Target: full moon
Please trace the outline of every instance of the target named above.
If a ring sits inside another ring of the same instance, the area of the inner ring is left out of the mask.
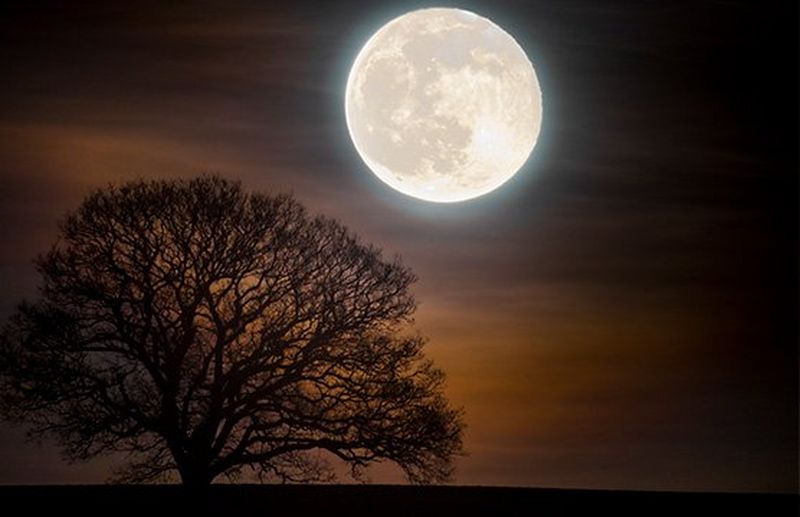
[[[348,77],[345,98],[345,108],[348,130],[357,151],[370,170],[384,182],[402,193],[431,202],[457,202],[477,197],[494,190],[511,178],[524,164],[534,148],[541,126],[542,101],[540,88],[534,68],[524,51],[510,35],[488,19],[467,11],[451,8],[434,8],[414,11],[389,21],[369,39],[357,56]]]

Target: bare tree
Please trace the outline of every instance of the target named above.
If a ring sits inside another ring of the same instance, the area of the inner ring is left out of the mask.
[[[326,457],[339,457],[357,472],[377,460],[399,464],[412,483],[446,481],[461,447],[462,421],[460,411],[450,407],[443,395],[443,374],[422,356],[423,338],[403,333],[417,304],[407,289],[416,277],[397,259],[385,260],[377,248],[363,244],[336,220],[310,216],[292,197],[244,193],[240,185],[214,176],[187,181],[141,181],[94,192],[62,224],[58,242],[36,262],[43,281],[40,300],[22,304],[3,329],[0,345],[0,416],[30,426],[32,436],[56,437],[69,459],[80,460],[111,452],[126,452],[133,460],[119,471],[118,481],[143,482],[167,479],[177,471],[185,484],[205,485],[221,475],[234,479],[250,470],[262,478],[302,481],[327,479],[333,471]]]

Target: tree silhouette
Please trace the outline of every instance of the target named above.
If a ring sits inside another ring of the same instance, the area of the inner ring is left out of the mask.
[[[244,192],[239,184],[213,176],[186,181],[139,181],[94,192],[61,224],[59,241],[36,262],[43,281],[40,300],[21,304],[3,329],[0,341],[0,413],[7,420],[27,424],[33,437],[55,437],[69,459],[80,460],[111,452],[124,452],[133,459],[116,473],[118,481],[143,482],[170,479],[176,471],[184,484],[205,485],[221,475],[234,479],[252,470],[260,479],[303,481],[330,479],[333,470],[327,457],[339,457],[357,474],[374,461],[392,461],[402,468],[410,482],[439,482],[450,477],[453,458],[461,452],[461,412],[450,407],[443,395],[443,373],[422,356],[423,337],[401,334],[417,305],[408,290],[416,276],[397,259],[386,261],[377,248],[363,244],[336,220],[310,216],[294,198]]]

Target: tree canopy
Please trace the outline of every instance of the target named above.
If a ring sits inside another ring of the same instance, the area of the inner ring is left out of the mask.
[[[178,474],[183,483],[203,485],[222,475],[233,479],[250,471],[262,479],[305,481],[330,479],[332,469],[328,458],[337,457],[351,466],[354,474],[374,462],[390,461],[402,468],[410,482],[443,482],[452,474],[454,457],[462,451],[462,411],[450,407],[443,393],[444,374],[422,355],[425,339],[411,330],[416,302],[408,290],[416,276],[397,258],[386,260],[378,248],[363,243],[337,220],[311,215],[292,196],[245,192],[239,183],[212,176],[189,180],[139,181],[95,191],[62,221],[58,242],[35,262],[42,281],[39,299],[21,303],[0,334],[0,417],[29,426],[32,435],[56,438],[68,459],[79,460],[119,451],[132,459],[117,472],[117,480],[132,482],[159,481]]]

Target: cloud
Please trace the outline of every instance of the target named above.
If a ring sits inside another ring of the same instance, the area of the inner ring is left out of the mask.
[[[246,2],[190,9],[153,2],[133,6],[72,4],[40,11],[30,4],[8,11],[0,26],[4,72],[0,80],[0,207],[5,243],[0,249],[0,309],[6,315],[21,297],[35,295],[36,278],[29,259],[54,242],[57,220],[92,188],[137,177],[186,177],[211,171],[242,180],[248,189],[291,191],[314,211],[338,218],[368,241],[399,255],[420,275],[418,329],[430,338],[429,353],[449,375],[449,397],[467,408],[469,457],[461,465],[460,482],[586,486],[779,489],[797,485],[788,450],[796,446],[796,345],[786,330],[793,320],[796,220],[795,114],[786,108],[796,89],[753,58],[754,73],[742,74],[740,56],[783,55],[760,10],[742,4],[681,7],[516,2],[465,6],[496,20],[530,50],[544,89],[544,127],[532,159],[514,179],[488,196],[458,205],[432,205],[387,190],[360,162],[345,130],[342,97],[349,62],[373,29],[409,4],[361,2],[272,6]],[[50,469],[53,460],[45,454],[37,479],[61,481],[72,475]],[[0,480],[12,479],[31,451],[0,467]],[[18,448],[18,437],[2,437],[0,453],[7,457]],[[100,467],[71,478],[98,481]],[[752,21],[751,38],[739,38],[741,24]]]

